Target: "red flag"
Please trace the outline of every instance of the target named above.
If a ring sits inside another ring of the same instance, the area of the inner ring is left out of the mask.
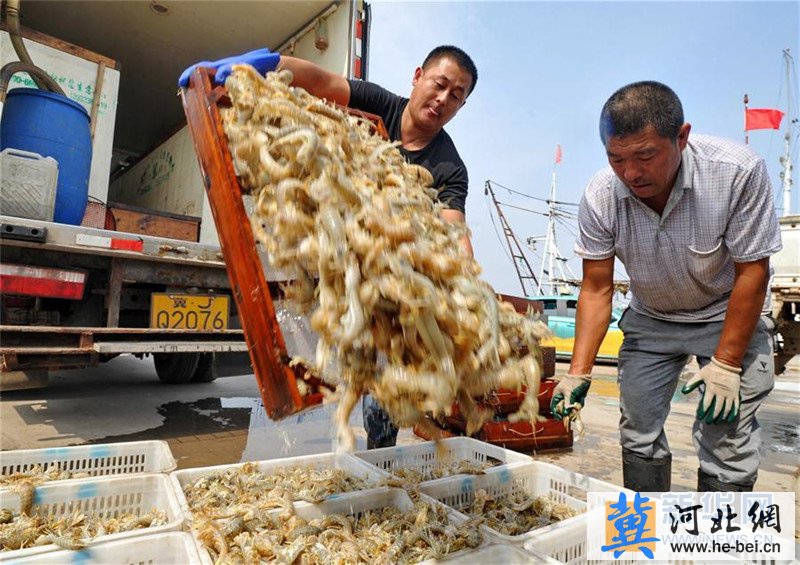
[[[745,122],[745,130],[768,129],[779,129],[784,112],[776,109],[746,109]]]
[[[560,164],[562,160],[562,149],[560,145],[557,145],[557,147],[555,155],[555,162],[556,164]]]

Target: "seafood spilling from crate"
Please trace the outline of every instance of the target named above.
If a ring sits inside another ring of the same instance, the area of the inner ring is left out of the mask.
[[[346,422],[359,396],[370,391],[399,427],[409,427],[424,420],[425,413],[448,414],[457,400],[472,433],[492,414],[479,408],[473,399],[499,388],[517,390],[526,385],[528,392],[514,419],[539,420],[537,395],[541,374],[539,339],[548,333],[545,325],[531,316],[519,315],[510,304],[500,301],[490,286],[478,278],[481,269],[475,260],[465,255],[458,242],[468,232],[465,225],[444,221],[429,171],[406,163],[396,144],[373,135],[366,120],[351,117],[301,89],[289,86],[293,76],[287,70],[262,76],[251,67],[238,65],[225,83],[233,106],[222,110],[222,118],[237,175],[244,190],[253,194],[256,202],[252,223],[255,235],[263,243],[271,264],[291,277],[283,292],[300,312],[309,313],[312,327],[320,336],[315,359],[303,363],[324,380],[336,384],[340,399],[337,422],[341,445],[351,450],[355,439]]]
[[[482,489],[478,489],[475,493],[472,505],[464,510],[467,514],[477,517],[483,517],[486,526],[505,535],[517,535],[577,516],[580,512],[571,506],[551,500],[549,496],[533,496],[523,492],[519,492],[496,495],[491,495]]]
[[[22,549],[30,547],[53,544],[65,549],[77,550],[86,547],[88,542],[97,537],[161,525],[167,523],[167,514],[163,511],[155,509],[146,514],[123,513],[116,516],[93,516],[80,511],[58,517],[48,517],[35,514],[29,515],[25,512],[17,513],[5,508],[0,510],[0,550],[5,551]]]
[[[272,470],[268,473],[260,472],[256,463],[245,463],[208,476],[201,477],[182,487],[192,513],[216,518],[233,513],[244,514],[254,509],[258,510],[291,507],[294,501],[320,502],[330,495],[361,490],[368,487],[366,480],[344,469],[320,469],[305,467]]]
[[[44,466],[38,464],[25,471],[4,475],[0,475],[0,487],[7,487],[21,483],[27,483],[36,485],[51,481],[88,478],[90,474],[86,472],[75,472],[63,469],[56,465]]]
[[[417,500],[409,510],[391,506],[352,513],[330,513],[314,518],[307,519],[288,511],[237,516],[222,520],[200,520],[195,522],[196,535],[216,563],[231,562],[255,563],[261,561],[276,561],[284,563],[323,564],[332,563],[366,563],[375,564],[414,563],[479,546],[483,540],[480,529],[470,522],[451,524],[445,507],[435,503]]]

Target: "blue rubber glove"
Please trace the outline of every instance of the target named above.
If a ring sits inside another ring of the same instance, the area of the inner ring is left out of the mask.
[[[591,374],[583,375],[567,375],[563,376],[554,390],[550,406],[551,412],[555,419],[560,420],[566,418],[570,418],[573,414],[581,409],[585,403],[585,398],[591,384]]]
[[[215,61],[203,61],[195,64],[183,71],[178,81],[178,85],[183,88],[187,87],[191,73],[198,67],[202,67],[213,68],[217,70],[214,80],[215,84],[223,84],[232,71],[232,66],[236,64],[248,64],[252,66],[261,74],[265,74],[276,69],[280,61],[280,53],[272,53],[266,47],[246,53],[233,56]]]

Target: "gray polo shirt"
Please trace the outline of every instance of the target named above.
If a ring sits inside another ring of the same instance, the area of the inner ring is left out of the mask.
[[[675,184],[661,216],[641,202],[616,176],[610,167],[599,172],[590,181],[580,204],[578,237],[574,252],[585,259],[600,260],[616,256],[624,264],[630,278],[631,308],[642,314],[666,321],[689,322],[718,321],[724,319],[734,281],[735,263],[750,262],[768,257],[781,249],[780,230],[774,207],[772,186],[763,159],[747,147],[724,139],[701,135],[690,135]],[[765,299],[764,312],[769,311],[769,291]]]

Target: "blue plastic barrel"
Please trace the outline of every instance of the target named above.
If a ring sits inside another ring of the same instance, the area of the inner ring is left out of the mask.
[[[0,150],[11,148],[34,152],[46,157],[53,157],[58,163],[58,179],[53,220],[59,223],[80,225],[87,205],[92,152],[92,144],[88,113],[81,105],[61,95],[38,89],[16,88],[9,91],[3,107],[0,125]]]

